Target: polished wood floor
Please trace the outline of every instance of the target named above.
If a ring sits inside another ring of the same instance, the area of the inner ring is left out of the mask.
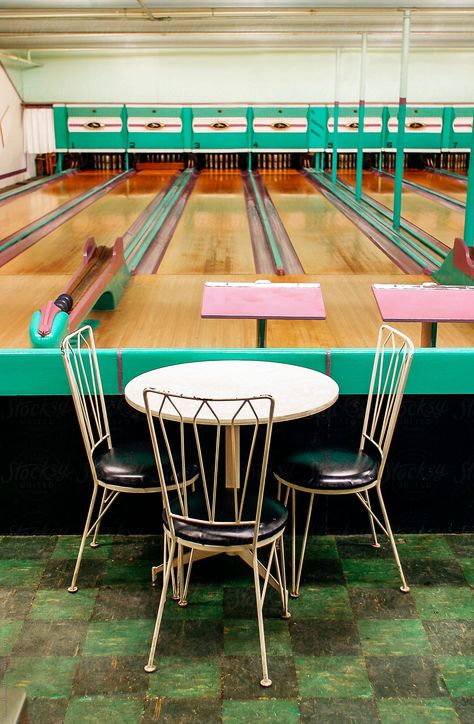
[[[237,171],[210,171],[202,174],[188,203],[157,274],[136,276],[130,280],[118,309],[113,312],[91,312],[89,316],[100,321],[96,334],[100,347],[225,348],[255,347],[256,323],[252,320],[203,320],[200,315],[203,285],[207,280],[246,281],[267,278],[277,281],[320,282],[328,315],[325,321],[268,321],[267,345],[273,347],[372,347],[381,321],[371,288],[372,283],[421,283],[428,277],[405,275],[355,227],[326,201],[296,172],[283,170],[264,173],[265,182],[306,272],[297,276],[277,277],[256,274],[241,180]],[[117,236],[123,234],[169,179],[172,171],[138,173],[0,269],[0,348],[29,348],[29,321],[34,310],[58,295],[81,263],[83,245],[88,235],[94,235],[98,243],[111,245]],[[417,196],[419,226],[431,222],[435,213],[439,239],[448,240],[453,233],[452,218],[462,219],[462,215]],[[446,324],[439,327],[438,345],[442,347],[471,347],[474,343],[474,324]],[[420,324],[399,325],[418,345],[420,341]],[[370,184],[378,186],[372,193],[388,194],[386,180],[371,176]],[[404,213],[410,195],[404,193]],[[75,196],[78,187],[73,184],[70,193]],[[21,217],[18,226],[25,226]]]

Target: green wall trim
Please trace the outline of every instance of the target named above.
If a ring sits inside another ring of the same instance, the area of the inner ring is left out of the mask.
[[[363,394],[367,392],[374,353],[374,349],[256,349],[133,349],[127,348],[119,351],[115,349],[102,349],[98,351],[105,393],[111,395],[120,394],[128,381],[137,375],[154,368],[196,361],[222,359],[245,359],[273,361],[311,368],[323,372],[330,371],[331,376],[338,382],[341,394]],[[69,393],[60,350],[5,350],[0,350],[0,396],[64,395]],[[406,392],[413,394],[474,394],[474,377],[472,373],[474,361],[474,349],[417,348]]]

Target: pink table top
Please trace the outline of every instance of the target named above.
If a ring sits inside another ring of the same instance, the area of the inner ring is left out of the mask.
[[[268,319],[326,319],[326,314],[320,285],[315,283],[273,283],[263,280],[259,282],[246,283],[208,282],[204,286],[201,315],[205,318],[245,318]]]
[[[445,322],[474,322],[474,287],[466,287],[431,285],[394,285],[374,284],[372,287],[383,321]]]

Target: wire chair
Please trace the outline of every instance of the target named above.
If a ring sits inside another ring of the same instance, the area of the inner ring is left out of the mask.
[[[283,618],[289,618],[285,573],[283,537],[288,511],[279,501],[264,494],[273,419],[274,401],[270,396],[233,399],[205,399],[175,395],[149,388],[144,393],[148,422],[160,481],[162,485],[164,535],[168,542],[164,550],[163,585],[146,671],[156,671],[155,656],[175,552],[178,548],[180,604],[186,606],[188,587],[193,560],[221,553],[238,555],[253,568],[262,668],[261,686],[268,687],[272,683],[268,673],[263,617],[263,605],[269,584],[279,591]],[[188,459],[199,461],[199,475],[194,491],[185,485]],[[171,498],[170,491],[163,484],[165,476],[162,460],[169,459],[177,494]],[[265,546],[268,555],[265,566],[259,558],[259,553]],[[184,580],[183,553],[188,550],[188,566]],[[173,430],[179,432],[176,444],[172,440]],[[270,573],[273,565],[276,578]]]
[[[405,593],[410,590],[405,578],[381,490],[382,477],[400,408],[414,351],[413,344],[409,338],[397,330],[387,325],[382,325],[379,330],[378,338],[359,448],[355,450],[342,448],[318,448],[290,453],[279,465],[274,473],[279,485],[279,498],[285,488],[283,499],[286,506],[291,492],[292,512],[292,584],[291,595],[296,598],[299,594],[303,564],[315,495],[356,495],[368,513],[374,548],[379,547],[375,525],[388,537],[402,583],[400,590]],[[296,491],[310,494],[299,560],[296,564]],[[379,519],[372,509],[368,491],[375,488],[383,520]]]

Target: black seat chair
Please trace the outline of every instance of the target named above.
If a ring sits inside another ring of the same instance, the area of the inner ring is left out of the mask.
[[[280,496],[285,488],[283,498],[286,505],[291,491],[292,511],[292,596],[296,598],[299,594],[302,570],[314,500],[317,495],[356,495],[368,512],[374,547],[380,547],[376,533],[375,524],[388,536],[401,579],[401,592],[409,591],[400,560],[381,491],[382,477],[405,388],[414,350],[411,340],[399,331],[387,325],[382,325],[379,332],[361,437],[358,449],[335,448],[313,448],[293,451],[280,462],[274,473],[279,485]],[[308,507],[299,561],[296,565],[296,492],[306,493],[309,497]],[[376,490],[383,521],[378,518],[372,509],[369,494],[370,489]]]

